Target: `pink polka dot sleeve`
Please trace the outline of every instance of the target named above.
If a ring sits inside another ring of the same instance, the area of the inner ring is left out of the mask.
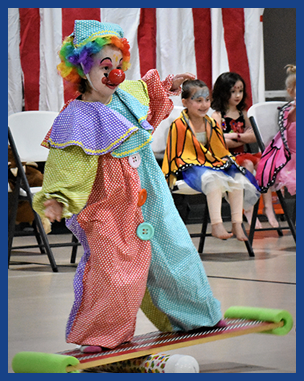
[[[160,124],[162,120],[166,119],[170,114],[174,106],[172,100],[168,97],[174,95],[179,95],[181,91],[180,89],[174,92],[170,91],[174,75],[170,75],[163,81],[160,80],[159,74],[156,68],[148,71],[142,79],[147,85],[149,98],[150,98],[149,110],[147,120],[155,129]]]

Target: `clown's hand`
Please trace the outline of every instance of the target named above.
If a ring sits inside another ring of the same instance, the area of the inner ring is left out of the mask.
[[[49,219],[52,222],[56,221],[60,222],[62,218],[63,203],[60,203],[54,199],[51,199],[44,202],[45,209],[44,211],[45,217]]]
[[[194,75],[190,73],[182,73],[184,74],[179,74],[175,75],[172,82],[172,86],[170,90],[170,91],[174,91],[178,90],[181,84],[185,81],[190,79],[191,80],[195,79],[195,75]]]

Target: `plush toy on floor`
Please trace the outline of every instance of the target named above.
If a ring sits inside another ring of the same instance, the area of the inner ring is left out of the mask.
[[[25,173],[30,187],[41,187],[43,180],[43,175],[39,169],[37,163],[33,162],[27,162],[23,164]],[[16,224],[25,223],[33,224],[34,219],[34,214],[30,205],[28,201],[24,200],[19,202],[16,219]],[[8,183],[11,190],[13,191],[15,187],[18,169],[10,146],[8,146]]]

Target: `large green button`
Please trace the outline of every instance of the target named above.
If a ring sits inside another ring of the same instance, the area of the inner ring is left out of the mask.
[[[150,240],[154,235],[154,229],[152,225],[148,223],[144,222],[139,225],[136,232],[137,236],[142,240]]]

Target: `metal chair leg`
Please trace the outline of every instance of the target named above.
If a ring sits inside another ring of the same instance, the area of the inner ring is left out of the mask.
[[[296,242],[296,231],[295,226],[288,212],[285,200],[280,190],[279,190],[275,193],[277,193],[279,200],[284,211],[285,216],[289,227],[295,242]]]
[[[250,257],[255,257],[255,255],[253,250],[252,245],[247,235],[244,224],[242,222],[242,227],[245,234],[248,239],[249,240],[245,241],[244,242],[246,246],[246,248]]]
[[[292,219],[293,224],[295,225],[296,221],[296,200],[295,198],[294,205],[292,215],[291,219]]]
[[[254,236],[255,228],[257,217],[258,210],[259,206],[259,199],[255,205],[254,205],[252,217],[249,233],[249,235],[248,239],[250,243],[251,246],[253,241]]]
[[[8,224],[8,269],[9,267],[13,240],[15,232],[16,216],[17,216],[18,204],[20,185],[20,181],[21,181],[19,177],[17,177],[16,182],[15,188],[14,189],[11,193],[12,197],[12,207],[10,210],[10,214]]]
[[[77,261],[76,260],[77,251],[79,243],[77,237],[76,238],[74,234],[72,236],[72,240],[73,246],[71,256],[70,263],[74,263],[73,264]]]
[[[34,232],[38,246],[40,250],[41,254],[46,254],[46,252],[43,244],[41,238],[40,234],[37,228],[36,222],[34,219],[32,226],[33,226]]]
[[[203,251],[205,240],[207,228],[208,224],[209,214],[207,203],[205,203],[205,208],[203,221],[202,226],[200,239],[199,244],[198,253],[201,254],[203,253]]]
[[[36,212],[34,212],[36,225],[40,234],[41,239],[47,254],[53,272],[58,272],[58,269],[56,264],[55,259],[52,252],[48,239],[43,227],[41,220],[39,216]]]

